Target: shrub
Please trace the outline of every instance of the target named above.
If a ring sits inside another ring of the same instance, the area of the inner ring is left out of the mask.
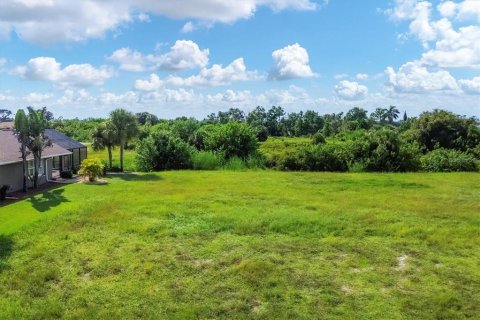
[[[316,145],[321,144],[327,143],[326,142],[325,138],[319,131],[312,136],[312,143]]]
[[[245,165],[250,169],[264,169],[266,166],[266,157],[262,154],[258,152],[256,152],[251,155],[245,160]]]
[[[204,151],[201,151],[193,153],[192,159],[193,169],[196,170],[214,170],[219,169],[222,165],[222,161],[221,157],[216,154],[212,152]]]
[[[171,135],[168,131],[154,131],[150,136],[146,138],[137,146],[136,165],[139,171],[167,170],[184,169],[188,169],[192,167],[192,155],[193,151],[190,146],[179,138]]]
[[[474,171],[478,171],[478,165],[477,161],[474,156],[455,150],[450,150],[441,148],[430,152],[425,155],[420,159],[421,163],[421,168],[426,171],[437,172]]]
[[[82,162],[79,172],[79,174],[83,176],[83,177],[87,177],[90,182],[94,181],[98,178],[102,176],[104,168],[104,166],[100,160],[95,158],[93,159],[84,159]]]
[[[205,149],[211,151],[221,154],[225,159],[229,159],[233,157],[237,157],[242,159],[246,159],[251,154],[257,150],[258,142],[253,129],[245,123],[240,123],[232,121],[224,125],[216,125],[211,133],[205,137]]]
[[[299,167],[303,170],[312,171],[326,171],[343,172],[348,170],[348,165],[346,159],[342,155],[342,154],[337,146],[330,144],[321,145],[312,147],[308,147],[301,151],[298,157],[298,163]]]
[[[0,188],[0,201],[6,200],[6,196],[7,192],[10,187],[9,185],[2,185]]]
[[[64,179],[72,179],[73,177],[73,172],[71,170],[67,170],[65,171],[61,171],[60,173],[60,177]]]

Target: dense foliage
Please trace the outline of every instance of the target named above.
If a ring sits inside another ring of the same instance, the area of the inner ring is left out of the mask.
[[[190,168],[208,170],[222,168],[260,168],[267,167],[279,170],[323,171],[356,171],[401,172],[422,170],[431,171],[477,171],[480,157],[480,132],[478,119],[460,116],[441,109],[423,113],[417,118],[410,118],[395,107],[377,108],[370,114],[364,109],[356,107],[343,113],[321,115],[313,110],[287,113],[279,105],[268,109],[258,106],[248,113],[236,108],[211,114],[201,121],[191,118],[183,117],[172,120],[159,119],[154,115],[144,112],[135,115],[139,127],[138,134],[124,147],[137,149],[136,169],[146,171]],[[110,149],[118,145],[114,135],[110,140],[104,133],[109,124],[105,120],[90,119],[86,120],[59,120],[53,123],[63,131],[75,138],[82,137],[87,130],[97,146],[104,144]]]

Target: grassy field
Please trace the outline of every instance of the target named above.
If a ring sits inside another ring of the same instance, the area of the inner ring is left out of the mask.
[[[124,157],[124,169],[127,171],[136,171],[135,164],[135,150],[125,150]],[[108,153],[106,149],[105,150],[95,151],[91,148],[91,144],[87,143],[83,143],[87,145],[88,157],[91,158],[97,158],[108,162]],[[120,167],[120,152],[118,148],[115,148],[112,153],[112,165],[115,167]]]
[[[54,318],[77,319],[198,318],[275,319],[480,319],[480,179],[478,174],[357,174],[258,172],[196,172],[182,171],[156,174],[115,176],[104,186],[76,184],[46,192],[34,198],[0,208],[0,319],[49,319]]]

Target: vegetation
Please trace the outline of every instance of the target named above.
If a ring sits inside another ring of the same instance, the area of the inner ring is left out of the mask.
[[[104,166],[100,160],[95,158],[91,158],[89,159],[84,159],[81,164],[81,166],[78,173],[89,180],[91,182],[95,181],[103,175],[104,170]]]
[[[93,146],[96,153],[107,147],[109,171],[116,171],[111,150],[123,144],[125,150],[137,149],[136,161],[129,161],[128,170],[152,171],[178,169],[241,168],[270,168],[289,171],[296,170],[306,171],[397,172],[460,170],[478,171],[480,158],[480,129],[478,119],[464,117],[442,110],[422,113],[418,118],[409,118],[405,112],[400,120],[400,111],[394,106],[378,108],[370,114],[362,108],[355,107],[344,113],[321,115],[312,110],[287,114],[281,107],[275,106],[267,110],[259,106],[247,114],[235,108],[209,115],[202,121],[184,117],[171,120],[163,120],[147,112],[131,114],[121,109],[114,112],[128,113],[130,133],[124,143],[120,142],[119,130],[125,130],[126,123],[112,124],[112,119],[99,124],[92,132]],[[428,157],[429,153],[441,149],[459,151],[469,164],[449,169],[434,165],[426,165],[427,161],[438,157],[440,150]],[[122,156],[120,156],[119,172],[122,166]],[[238,165],[238,158],[244,164]]]
[[[475,319],[480,318],[480,271],[477,264],[480,259],[480,205],[480,181],[477,174],[456,173],[364,174],[205,171],[201,172],[180,171],[137,175],[119,175],[109,179],[109,185],[99,186],[75,184],[44,192],[39,195],[0,209],[0,319],[49,318],[82,319],[194,318],[277,319]]]

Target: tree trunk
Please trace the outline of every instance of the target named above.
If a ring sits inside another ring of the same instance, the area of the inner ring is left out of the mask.
[[[24,143],[22,143],[21,148],[22,157],[23,175],[23,186],[22,190],[25,194],[27,191],[27,178],[28,180],[27,174],[28,172],[26,156],[27,157],[26,151],[26,147]]]
[[[112,168],[112,148],[113,147],[109,146],[106,148],[108,149],[109,163],[109,168]]]
[[[124,170],[123,162],[124,150],[124,141],[121,141],[120,144],[120,167],[122,173]]]
[[[37,189],[38,187],[38,172],[39,162],[37,156],[34,156],[34,189]]]

